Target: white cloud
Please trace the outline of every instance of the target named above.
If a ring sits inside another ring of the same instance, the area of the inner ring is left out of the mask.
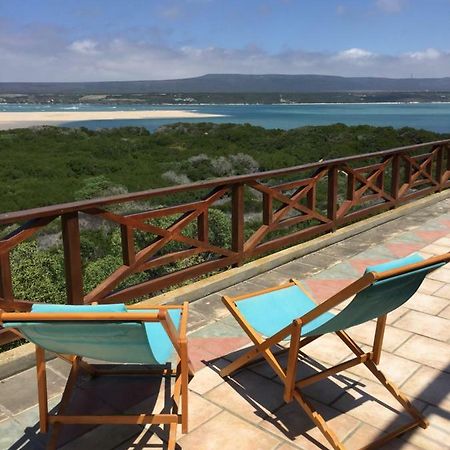
[[[376,0],[376,6],[382,11],[389,14],[401,12],[407,4],[407,0]]]
[[[84,39],[68,42],[64,30],[35,28],[17,33],[7,27],[0,26],[0,81],[86,81],[172,79],[197,76],[209,73],[238,73],[257,74],[272,73],[295,74],[308,73],[349,76],[409,77],[412,72],[417,77],[441,77],[450,75],[450,53],[435,49],[422,49],[399,55],[384,55],[356,47],[336,52],[313,52],[295,49],[272,53],[254,46],[235,49],[215,47],[171,46],[157,40],[158,44],[115,37],[103,40]]]
[[[71,50],[77,53],[87,55],[93,55],[98,53],[97,50],[97,42],[94,41],[89,39],[85,39],[83,40],[78,40],[71,43],[68,47]]]
[[[357,48],[352,48],[340,52],[336,55],[336,59],[347,60],[365,60],[374,56],[376,56],[371,52],[363,49]]]
[[[418,61],[429,60],[438,60],[442,55],[442,53],[437,50],[432,48],[428,48],[427,50],[407,53],[406,56]]]

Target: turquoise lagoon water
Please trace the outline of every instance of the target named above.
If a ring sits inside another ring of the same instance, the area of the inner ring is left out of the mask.
[[[339,123],[350,125],[366,124],[376,126],[391,126],[395,128],[408,127],[420,128],[443,133],[450,133],[450,103],[416,103],[414,104],[302,104],[280,105],[175,105],[159,106],[144,104],[122,105],[60,104],[56,105],[14,104],[0,104],[0,111],[72,111],[163,110],[174,109],[216,114],[220,114],[225,117],[193,119],[163,119],[86,121],[66,123],[63,126],[72,127],[84,126],[91,129],[126,126],[142,126],[152,131],[165,124],[181,122],[247,123],[268,128],[288,129],[310,125],[325,125]]]

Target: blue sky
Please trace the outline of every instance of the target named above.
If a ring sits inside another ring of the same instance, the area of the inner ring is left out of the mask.
[[[28,0],[14,1],[0,0],[0,81],[76,81],[177,78],[201,75],[207,73],[317,73],[350,76],[386,76],[391,77],[450,76],[450,0],[165,0]]]

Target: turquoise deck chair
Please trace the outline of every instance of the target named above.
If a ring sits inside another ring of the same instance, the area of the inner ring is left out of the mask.
[[[427,422],[392,382],[387,379],[377,366],[380,360],[387,315],[410,299],[418,289],[428,273],[432,272],[450,261],[450,253],[425,260],[416,254],[386,263],[368,267],[363,276],[319,305],[302,287],[299,281],[293,280],[280,286],[232,298],[224,295],[223,302],[252,341],[254,345],[233,362],[221,370],[221,376],[225,377],[254,361],[257,357],[263,357],[273,369],[284,384],[284,400],[289,402],[295,399],[324,435],[335,450],[346,449],[323,418],[303,395],[302,388],[329,376],[359,364],[364,364],[409,413],[414,420],[374,442],[369,448],[374,448],[417,426],[427,428]],[[335,333],[350,349],[354,354],[354,358],[310,376],[296,380],[299,350],[326,333]],[[377,321],[372,351],[365,353],[345,331],[349,328],[373,320]],[[289,339],[287,369],[283,368],[271,347],[276,346]],[[330,311],[348,298],[350,302],[340,311],[334,314]]]
[[[49,448],[56,448],[59,430],[62,424],[164,424],[169,426],[168,449],[174,449],[176,444],[176,430],[178,422],[182,424],[182,433],[187,432],[188,394],[188,377],[192,372],[189,366],[186,335],[188,303],[181,306],[167,307],[159,307],[154,309],[142,308],[136,305],[127,308],[124,304],[102,305],[93,306],[34,304],[30,312],[4,312],[0,310],[0,324],[6,328],[12,328],[36,345],[36,352],[40,422],[40,432],[47,432],[50,424],[54,425],[49,440]],[[123,375],[147,375],[170,376],[175,378],[170,412],[158,414],[143,414],[104,416],[86,415],[72,416],[64,413],[76,382],[77,376],[81,369],[92,375],[118,374]],[[45,350],[53,352],[72,365],[71,370],[57,415],[49,415],[47,403],[47,388],[45,366]],[[86,362],[82,358],[89,358],[117,364],[126,364],[125,368],[104,369],[104,366]],[[169,363],[174,353],[177,357],[177,366],[172,369]]]

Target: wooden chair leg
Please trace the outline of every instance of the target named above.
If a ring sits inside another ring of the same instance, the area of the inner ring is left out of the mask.
[[[37,376],[38,398],[39,407],[40,429],[41,433],[46,433],[48,430],[48,406],[47,387],[46,372],[45,351],[42,347],[36,346],[36,360]]]
[[[177,423],[172,423],[170,424],[169,425],[169,434],[167,450],[175,450],[176,442]]]
[[[181,404],[182,426],[182,433],[188,433],[188,391],[189,373],[188,358],[187,347],[187,343],[185,342],[180,345],[181,361],[180,360],[181,368]]]
[[[62,395],[58,410],[58,415],[63,415],[69,403],[74,388],[76,384],[76,381],[79,369],[79,363],[80,358],[76,356],[72,363],[72,367],[67,380],[65,389]],[[59,422],[57,422],[53,425],[49,440],[47,448],[50,450],[56,449],[59,435],[62,425],[63,424]]]
[[[291,334],[291,339],[288,356],[288,360],[287,364],[285,385],[284,390],[284,399],[286,403],[292,402],[295,385],[298,362],[298,357],[300,344],[301,326],[301,321],[297,320],[293,322],[293,330]]]
[[[373,349],[373,362],[377,365],[379,364],[381,355],[383,341],[387,316],[388,315],[383,315],[385,316],[380,316],[377,320],[377,322],[374,340]]]

